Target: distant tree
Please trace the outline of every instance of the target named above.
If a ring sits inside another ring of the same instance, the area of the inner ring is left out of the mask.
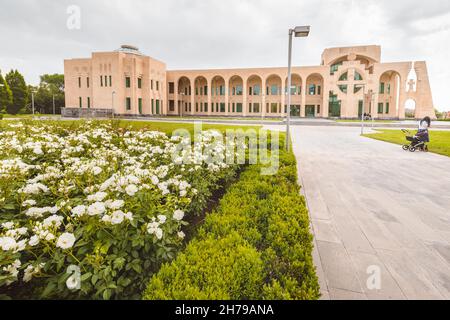
[[[39,85],[37,88],[33,87],[29,87],[29,90],[35,90],[35,111],[39,112],[42,114],[49,114],[53,113],[53,95],[55,98],[56,113],[61,113],[61,107],[65,107],[64,86],[64,75],[60,74],[55,74],[51,75],[45,74],[40,77],[41,80]]]
[[[9,86],[11,90],[12,94],[12,103],[8,106],[7,110],[9,114],[24,113],[28,100],[28,92],[26,83],[23,76],[16,70],[12,70],[6,75],[5,79]]]
[[[0,70],[0,112],[6,112],[8,108],[12,103],[12,93],[7,82],[6,81],[3,77]]]
[[[442,119],[444,115],[444,112],[440,112],[439,110],[435,109],[435,112],[437,119]]]

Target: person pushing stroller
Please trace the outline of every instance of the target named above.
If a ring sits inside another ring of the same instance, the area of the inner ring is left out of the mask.
[[[426,117],[420,121],[419,124],[418,132],[413,136],[408,135],[411,133],[407,130],[401,130],[407,135],[406,139],[412,143],[409,145],[404,145],[403,148],[406,152],[408,150],[412,152],[419,150],[427,152],[428,150],[427,143],[431,142],[430,141],[429,133],[429,129],[431,125],[431,121],[430,117]]]

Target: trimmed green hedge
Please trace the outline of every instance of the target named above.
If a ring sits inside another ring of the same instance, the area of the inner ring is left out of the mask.
[[[229,188],[215,212],[207,216],[204,225],[200,228],[196,237],[178,257],[171,264],[165,264],[157,274],[153,276],[143,296],[146,300],[201,300],[205,299],[238,300],[268,299],[273,300],[303,300],[316,299],[320,297],[318,281],[312,259],[312,237],[310,233],[308,212],[297,182],[296,162],[293,154],[280,151],[280,170],[276,176],[261,176],[261,166],[251,166],[242,173],[240,180]]]

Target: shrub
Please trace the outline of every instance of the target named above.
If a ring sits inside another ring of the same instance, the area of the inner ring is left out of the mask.
[[[255,248],[251,246],[236,233],[232,233],[225,237],[217,240],[211,237],[201,240],[194,240],[189,244],[184,253],[180,254],[172,264],[162,266],[157,276],[153,278],[144,295],[148,299],[156,300],[173,299],[232,300],[240,300],[257,299],[261,293],[260,284],[263,280],[263,265],[260,254]]]
[[[318,281],[312,258],[312,237],[310,233],[308,213],[297,182],[297,174],[295,158],[292,153],[280,152],[280,170],[276,176],[260,176],[260,165],[251,166],[242,173],[239,181],[229,188],[215,212],[207,216],[204,224],[200,229],[195,240],[189,245],[186,251],[171,263],[166,265],[151,280],[144,295],[144,299],[239,299],[244,297],[251,299],[316,299],[320,297]],[[258,266],[261,261],[263,268],[260,278],[250,273],[245,292],[236,291],[233,279],[242,269],[242,262],[236,263],[233,270],[229,270],[230,262],[236,259],[235,242],[228,242],[230,236],[235,237],[239,235],[239,243],[247,249],[251,248],[258,253]],[[210,270],[211,266],[215,266],[214,272]],[[205,254],[205,247],[210,250]],[[216,296],[210,292],[218,292]]]
[[[81,122],[69,127],[25,121],[7,126],[0,133],[0,244],[0,290],[14,298],[105,299],[139,298],[152,274],[157,271],[162,263],[172,260],[183,245],[183,228],[187,223],[186,219],[204,210],[211,195],[234,176],[238,167],[226,165],[221,161],[211,163],[176,165],[172,162],[172,151],[181,139],[168,137],[160,132],[144,131],[130,131],[94,122]],[[205,149],[211,143],[214,133],[205,131],[202,136]],[[80,269],[81,279],[74,278],[72,266]]]

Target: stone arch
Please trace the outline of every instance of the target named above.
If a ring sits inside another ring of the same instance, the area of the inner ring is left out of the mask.
[[[244,106],[243,104],[244,98],[244,78],[238,75],[232,75],[229,80],[229,112],[232,114],[242,114]]]
[[[216,75],[211,78],[211,111],[214,113],[225,113],[226,111],[227,106],[225,104],[225,100],[226,100],[225,96],[227,95],[226,88],[227,88],[226,81],[224,77],[220,75]]]
[[[265,90],[265,94],[268,96],[281,96],[282,94],[282,86],[283,82],[282,77],[276,74],[271,74],[266,77],[265,82],[266,87]]]
[[[416,100],[412,98],[408,98],[405,102],[404,109],[405,107],[405,114],[406,118],[416,118],[417,105]]]
[[[192,87],[190,78],[186,76],[181,76],[178,80],[178,99],[179,97],[178,106],[179,114],[181,115],[190,113],[192,107],[191,103]]]
[[[402,82],[402,78],[400,72],[393,70],[388,70],[383,72],[380,76],[379,80],[378,103],[383,105],[383,116],[391,118],[401,118],[399,113],[401,108],[400,104],[401,102],[400,98],[401,94]]]
[[[198,75],[194,80],[194,86],[193,90],[194,96],[194,106],[192,106],[194,109],[196,114],[199,114],[206,113],[208,108],[207,109],[208,97],[208,82],[207,78],[201,75]]]

